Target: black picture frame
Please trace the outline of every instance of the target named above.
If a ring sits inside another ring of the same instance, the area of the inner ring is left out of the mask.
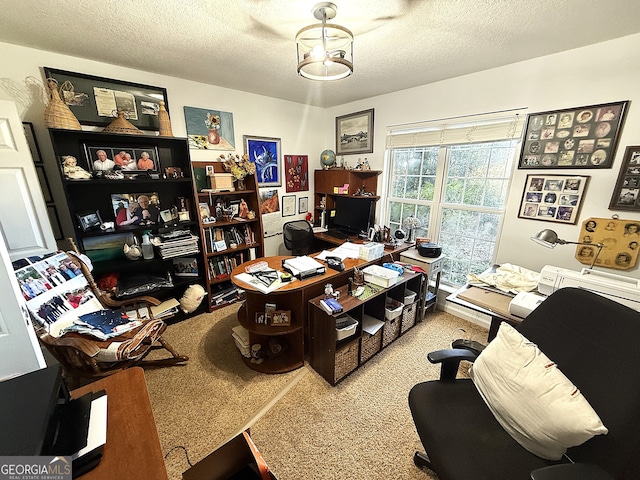
[[[613,191],[609,206],[609,210],[640,211],[640,146],[627,146],[621,166],[616,184]]]
[[[542,173],[527,175],[524,187],[518,217],[525,219],[570,224],[576,224],[590,178],[584,175],[559,175]]]
[[[90,172],[97,171],[93,164],[97,159],[97,152],[102,150],[107,154],[107,158],[119,166],[123,173],[135,173],[151,171],[155,172],[159,171],[159,156],[157,146],[124,145],[118,146],[106,146],[102,144],[91,144],[87,143],[83,145],[85,154],[86,164]],[[140,168],[139,160],[146,151],[148,158],[153,164],[153,168]],[[118,159],[121,152],[128,155],[133,163],[127,164],[123,163]]]
[[[548,169],[577,168],[604,169],[612,166],[628,106],[629,100],[617,102],[527,114],[518,168],[522,169]]]
[[[80,227],[84,233],[85,232],[101,227],[102,221],[99,210],[94,210],[96,211],[91,211],[79,213],[76,215],[78,219]]]
[[[107,126],[115,119],[117,110],[124,110],[127,114],[127,118],[133,125],[142,130],[153,131],[159,131],[158,113],[161,100],[164,101],[167,112],[169,111],[166,88],[112,79],[56,69],[48,67],[43,67],[45,82],[47,78],[54,78],[58,83],[58,88],[63,90],[62,98],[82,125],[101,126]]]
[[[336,117],[336,155],[348,155],[369,153],[373,153],[374,127],[374,108]]]
[[[283,195],[282,198],[282,217],[293,216],[296,212],[296,195]]]

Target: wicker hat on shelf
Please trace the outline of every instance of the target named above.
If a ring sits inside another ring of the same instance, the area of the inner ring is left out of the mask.
[[[122,110],[117,110],[117,116],[108,126],[103,129],[102,133],[132,134],[143,134],[143,132],[126,119],[126,112]]]
[[[44,116],[45,126],[49,128],[54,128],[76,130],[81,130],[82,128],[78,120],[70,109],[61,99],[58,89],[58,82],[52,78],[48,78],[47,83],[50,100],[44,111]]]

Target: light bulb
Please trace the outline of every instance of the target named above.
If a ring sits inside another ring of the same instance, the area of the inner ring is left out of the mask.
[[[321,45],[318,45],[314,46],[310,53],[311,57],[317,59],[318,59],[322,58],[326,56],[326,53]]]

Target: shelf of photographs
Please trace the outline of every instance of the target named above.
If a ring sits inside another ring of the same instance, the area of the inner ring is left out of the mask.
[[[77,131],[49,129],[70,216],[72,217],[77,246],[93,261],[96,279],[111,274],[119,278],[134,275],[142,270],[162,276],[172,275],[176,287],[166,294],[179,298],[190,283],[205,281],[206,265],[200,242],[200,227],[187,139],[146,135],[127,135],[89,131]],[[141,246],[143,237],[148,234],[154,246],[154,259],[126,256],[125,246]],[[175,274],[182,267],[173,260],[178,258],[196,259],[196,275]],[[67,157],[74,157],[70,163]]]

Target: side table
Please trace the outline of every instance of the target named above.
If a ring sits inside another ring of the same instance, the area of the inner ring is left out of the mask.
[[[423,320],[428,310],[435,312],[437,307],[437,297],[443,265],[445,257],[443,254],[436,258],[422,257],[415,247],[400,253],[400,261],[419,266],[424,270],[424,280],[422,292],[419,292],[422,299],[419,319]]]

